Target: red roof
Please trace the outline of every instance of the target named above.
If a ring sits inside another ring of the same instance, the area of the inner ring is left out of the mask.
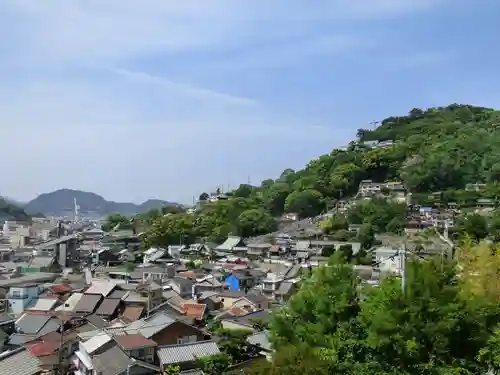
[[[132,334],[128,335],[123,335],[115,336],[115,341],[122,347],[126,350],[151,346],[155,346],[156,344],[154,341],[146,338],[140,334]]]
[[[70,286],[66,284],[58,284],[56,285],[51,286],[48,288],[52,293],[59,294],[63,294],[70,293],[72,290],[71,286]]]
[[[206,307],[206,305],[205,304],[193,303],[183,303],[183,308],[185,315],[196,319],[201,320],[203,319]]]
[[[59,346],[59,343],[55,342],[35,342],[37,343],[29,344],[28,347],[29,351],[35,356],[39,357],[42,356],[50,355],[57,351]]]

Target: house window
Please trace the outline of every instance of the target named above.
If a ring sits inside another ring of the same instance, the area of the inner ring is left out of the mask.
[[[139,349],[138,351],[138,355],[141,359],[142,358],[145,356],[145,350],[143,349]]]
[[[21,293],[20,295],[20,291],[13,291],[12,293],[13,297],[20,297]]]

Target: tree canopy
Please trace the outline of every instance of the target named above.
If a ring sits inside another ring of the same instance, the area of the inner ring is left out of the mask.
[[[255,367],[251,373],[256,375],[302,373],[357,374],[481,374],[500,365],[500,332],[497,328],[500,322],[497,283],[473,282],[474,288],[468,286],[476,270],[484,264],[485,259],[494,260],[495,266],[490,266],[491,271],[486,278],[494,277],[494,268],[499,265],[497,258],[488,258],[487,244],[475,245],[469,243],[462,251],[475,254],[475,258],[461,261],[470,265],[461,268],[451,261],[439,259],[410,259],[407,264],[406,281],[404,289],[398,276],[386,276],[378,287],[366,286],[360,283],[352,266],[344,262],[340,255],[333,255],[328,265],[315,270],[310,278],[304,281],[299,291],[292,297],[287,306],[275,313],[269,325],[270,337],[275,353],[271,363]]]

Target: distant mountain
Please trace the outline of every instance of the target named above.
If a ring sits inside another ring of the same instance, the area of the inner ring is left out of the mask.
[[[30,216],[26,214],[22,207],[11,203],[11,201],[4,198],[0,196],[0,221],[8,220],[19,221],[25,221],[30,220]]]
[[[76,199],[81,214],[95,217],[108,215],[112,213],[119,213],[125,215],[133,215],[147,211],[154,208],[160,208],[166,206],[177,205],[176,203],[160,200],[152,199],[138,205],[131,203],[108,201],[98,194],[76,190],[68,189],[61,189],[49,193],[45,193],[40,195],[25,205],[24,210],[28,213],[36,213],[40,212],[47,216],[70,216],[74,211],[74,199]]]

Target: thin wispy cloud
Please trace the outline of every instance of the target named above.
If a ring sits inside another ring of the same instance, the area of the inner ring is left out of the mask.
[[[114,200],[143,199],[154,196],[172,200],[186,200],[215,185],[245,181],[249,174],[256,180],[277,175],[286,167],[300,168],[311,158],[348,142],[363,122],[389,110],[389,104],[403,107],[402,97],[371,97],[364,87],[378,85],[388,92],[406,83],[395,77],[380,56],[401,56],[394,66],[409,67],[418,74],[437,65],[451,64],[445,56],[454,56],[461,43],[450,43],[445,54],[430,41],[421,39],[414,23],[428,22],[426,27],[439,27],[437,18],[452,17],[457,3],[446,0],[317,0],[312,7],[308,0],[202,0],[180,1],[150,0],[91,0],[81,1],[43,0],[5,0],[0,5],[0,42],[2,46],[0,57],[0,108],[1,146],[4,153],[17,154],[18,140],[30,151],[19,156],[3,171],[14,177],[2,182],[0,189],[8,195],[24,200],[51,189],[65,187],[92,190]],[[457,0],[461,5],[478,4],[469,0]],[[378,67],[384,68],[385,78],[376,74]],[[408,54],[408,44],[420,53]]]

